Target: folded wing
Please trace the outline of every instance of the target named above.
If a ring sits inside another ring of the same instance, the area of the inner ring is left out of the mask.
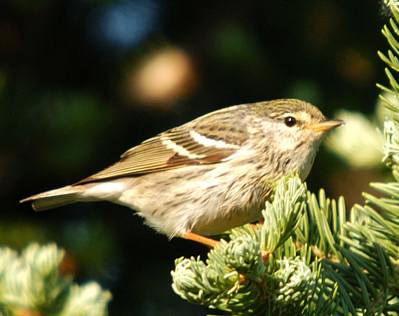
[[[226,160],[240,148],[247,138],[247,133],[245,128],[239,128],[239,122],[231,122],[227,119],[223,120],[224,116],[229,115],[222,110],[220,113],[214,112],[223,116],[217,120],[219,126],[214,126],[202,118],[176,128],[167,131],[145,141],[139,145],[130,149],[123,154],[120,161],[101,171],[91,176],[80,181],[79,183],[86,183],[111,178],[130,176],[134,176],[191,165],[219,163]]]

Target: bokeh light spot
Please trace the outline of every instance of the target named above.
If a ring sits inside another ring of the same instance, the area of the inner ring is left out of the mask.
[[[196,74],[191,57],[185,52],[176,48],[167,48],[153,54],[146,59],[128,74],[126,82],[126,96],[131,100],[140,102],[144,104],[156,106],[161,108],[166,107],[179,98],[187,95],[191,93],[196,83]]]
[[[90,39],[98,48],[107,50],[124,51],[137,45],[154,29],[157,23],[158,15],[158,8],[156,0],[130,0],[128,1],[118,2],[114,4],[108,4],[100,6],[94,9],[89,20],[89,35]]]

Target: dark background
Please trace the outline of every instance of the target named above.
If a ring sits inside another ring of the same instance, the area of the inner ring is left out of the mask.
[[[210,111],[229,105],[285,97],[297,97],[315,103],[330,117],[340,108],[371,114],[374,110],[378,92],[374,83],[385,82],[382,65],[375,52],[386,47],[379,30],[387,18],[379,1],[316,1],[194,1],[128,0],[124,1],[76,0],[0,0],[0,196],[1,200],[0,243],[19,249],[33,241],[44,242],[54,241],[67,250],[65,269],[74,273],[78,282],[95,280],[113,293],[110,315],[204,315],[207,310],[182,301],[172,292],[170,272],[177,257],[204,255],[207,250],[191,242],[175,239],[171,241],[142,224],[142,220],[126,208],[107,203],[78,204],[43,213],[34,213],[28,205],[19,205],[18,200],[28,195],[74,182],[114,162],[123,151],[157,133]],[[353,177],[341,161],[322,150],[308,180],[311,190],[323,186],[332,197],[347,190],[348,183],[353,190],[355,178],[366,188],[368,175]],[[360,195],[355,185],[354,200]]]

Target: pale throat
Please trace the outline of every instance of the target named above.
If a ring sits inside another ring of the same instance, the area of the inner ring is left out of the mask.
[[[309,174],[313,165],[321,140],[313,135],[307,133],[303,133],[300,129],[295,127],[287,129],[287,127],[280,124],[263,124],[263,128],[265,135],[269,135],[269,145],[273,148],[278,148],[278,152],[282,153],[286,156],[290,157],[289,162],[285,167],[283,173],[287,174],[290,173],[297,173],[303,181],[305,180]],[[273,128],[273,133],[270,133],[270,128]],[[270,135],[274,135],[271,138]]]
[[[304,180],[306,179],[310,172],[312,167],[315,160],[316,155],[319,149],[319,146],[321,141],[320,140],[316,140],[316,141],[310,143],[306,143],[303,147],[302,149],[298,150],[298,173],[301,179]]]
[[[269,140],[269,144],[276,148],[281,152],[293,152],[298,146],[301,141],[301,137],[302,135],[297,127],[293,127],[289,128],[280,123],[262,122],[262,128],[264,132],[265,138]]]
[[[296,137],[292,136],[293,137],[281,137],[281,139],[277,140],[277,145],[280,151],[289,152],[291,152],[295,150],[298,145],[298,140]]]

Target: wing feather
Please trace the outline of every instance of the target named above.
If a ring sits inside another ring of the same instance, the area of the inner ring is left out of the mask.
[[[231,133],[225,133],[228,137],[223,138],[220,133],[215,133],[215,128],[206,124],[209,120],[203,120],[205,116],[191,122],[176,128],[167,131],[147,140],[136,146],[128,150],[121,155],[121,160],[103,170],[80,181],[79,183],[86,183],[110,178],[134,176],[191,165],[218,163],[226,159],[238,150],[247,138],[247,132],[245,128],[238,128],[243,122],[231,122],[232,127],[225,124],[230,120],[220,120],[223,124],[217,128],[227,131]],[[213,113],[226,116],[225,110],[221,110]]]

